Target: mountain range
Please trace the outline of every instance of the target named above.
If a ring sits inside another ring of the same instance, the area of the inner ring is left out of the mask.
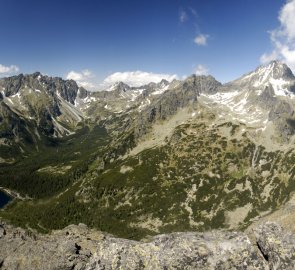
[[[139,239],[160,233],[197,230],[202,231],[219,228],[232,229],[245,229],[253,222],[277,209],[288,200],[295,189],[294,176],[295,149],[294,145],[295,133],[295,78],[289,67],[278,61],[274,61],[229,83],[222,84],[210,76],[190,76],[183,80],[163,81],[134,88],[120,81],[103,91],[89,92],[74,81],[46,76],[38,72],[30,75],[20,75],[0,79],[0,186],[16,193],[17,197],[0,212],[0,217],[13,224],[46,232],[82,222],[88,225],[121,237]]]

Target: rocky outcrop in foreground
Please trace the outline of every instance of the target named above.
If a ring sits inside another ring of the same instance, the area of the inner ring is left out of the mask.
[[[82,224],[69,226],[62,230],[56,231],[49,235],[34,234],[28,231],[5,224],[0,225],[0,269],[83,269],[88,270],[97,269],[218,269],[293,269],[295,262],[295,236],[285,231],[275,223],[268,222],[254,229],[256,242],[252,243],[247,235],[241,232],[235,232],[215,231],[203,233],[175,233],[157,236],[147,241],[140,242],[116,238],[112,236],[93,230]]]

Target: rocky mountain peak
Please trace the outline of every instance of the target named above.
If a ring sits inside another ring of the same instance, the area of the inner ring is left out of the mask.
[[[291,92],[294,92],[295,84],[295,77],[292,72],[290,68],[285,64],[279,61],[273,61],[268,64],[260,66],[254,71],[247,74],[236,80],[225,85],[227,87],[233,87],[243,89],[247,88],[248,89],[259,89],[263,90],[268,86],[272,86],[276,96],[288,96],[292,94]]]
[[[183,85],[186,87],[191,87],[195,89],[198,89],[199,93],[216,93],[218,89],[222,84],[219,82],[212,76],[211,75],[207,76],[204,75],[198,76],[194,74],[188,77],[183,81]]]
[[[163,79],[162,79],[158,85],[161,87],[164,87],[170,84],[169,83],[167,80]]]
[[[263,77],[262,79],[262,83],[270,79],[271,78],[275,79],[294,80],[295,78],[291,70],[287,65],[282,62],[275,60],[276,61],[272,61],[267,65],[261,66],[257,68],[254,72],[255,75],[255,73],[258,75]]]
[[[12,96],[19,93],[21,90],[24,91],[43,91],[51,96],[58,95],[67,101],[73,104],[76,98],[77,94],[79,88],[76,82],[72,80],[64,80],[59,77],[51,77],[43,75],[39,72],[34,72],[36,73],[26,75],[20,74],[19,75],[1,79],[0,82],[0,86],[6,97]]]
[[[131,89],[131,87],[123,82],[121,80],[120,82],[116,82],[115,84],[110,87],[110,91],[126,92],[127,91]]]
[[[37,71],[38,72],[34,72],[31,76],[34,78],[41,78],[39,77],[43,76],[41,72]]]

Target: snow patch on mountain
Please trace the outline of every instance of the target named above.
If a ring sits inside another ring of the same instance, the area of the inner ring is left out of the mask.
[[[270,77],[273,77],[274,67],[274,63],[264,67],[262,67],[257,70],[253,73],[253,75],[258,76],[258,80],[253,84],[255,87],[258,87],[267,83]]]
[[[290,92],[286,86],[287,86],[291,83],[281,78],[279,79],[275,79],[271,78],[269,81],[273,88],[276,96],[282,96],[295,97],[295,95],[291,92]]]
[[[167,89],[168,91],[169,85],[170,84],[166,85],[165,85],[161,87],[156,89],[153,93],[150,94],[152,95],[159,95],[163,94]]]
[[[240,94],[240,91],[234,91],[232,92],[219,92],[215,94],[211,95],[206,95],[208,94],[201,93],[201,96],[205,96],[218,103],[226,105],[229,104],[230,100],[231,102],[233,98]]]
[[[221,92],[211,95],[201,93],[199,101],[209,107],[214,106],[219,113],[217,117],[221,120],[230,121],[232,120],[252,126],[260,125],[264,126],[264,124],[268,117],[268,113],[257,106],[251,103],[249,99],[250,97],[250,92],[246,90],[242,91]]]
[[[130,101],[134,101],[146,90],[144,89],[131,89],[133,90],[129,90],[125,92],[122,92],[120,95],[120,96],[125,99],[129,99]]]
[[[141,101],[139,108],[138,106],[138,111],[140,112],[146,107],[151,104],[151,100],[148,98],[144,99],[146,100]]]

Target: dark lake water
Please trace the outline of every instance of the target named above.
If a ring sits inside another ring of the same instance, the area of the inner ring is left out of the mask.
[[[8,202],[12,200],[12,198],[5,193],[0,190],[0,208],[4,207]]]

